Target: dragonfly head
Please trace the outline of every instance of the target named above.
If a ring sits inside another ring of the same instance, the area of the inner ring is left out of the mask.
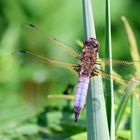
[[[95,38],[91,38],[89,39],[84,42],[84,46],[86,46],[91,48],[97,52],[99,48],[99,43]]]

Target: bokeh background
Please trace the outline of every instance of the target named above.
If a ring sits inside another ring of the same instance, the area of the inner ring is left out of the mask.
[[[56,58],[72,62],[76,62],[73,58],[69,57],[66,52],[56,47],[47,48],[48,46],[42,46],[26,32],[24,35],[21,25],[24,23],[32,23],[36,25],[44,31],[64,42],[72,46],[79,51],[82,49],[75,43],[76,39],[83,41],[84,39],[82,9],[82,0],[58,0],[60,1],[52,0],[42,0],[38,1],[30,0],[0,0],[0,140],[29,140],[52,139],[63,139],[68,138],[74,135],[80,138],[80,134],[86,131],[85,110],[82,114],[79,122],[76,126],[73,121],[73,102],[70,97],[68,101],[67,99],[62,97],[48,98],[48,95],[62,95],[66,94],[73,95],[75,85],[77,78],[74,74],[67,70],[63,70],[40,65],[34,61],[26,60],[30,63],[22,63],[18,60],[19,58],[12,56],[13,52],[22,49],[29,49],[39,53],[46,51],[45,55],[49,57]],[[113,58],[120,59],[131,60],[130,53],[130,48],[125,30],[120,16],[126,16],[132,27],[136,36],[138,46],[140,46],[139,36],[140,38],[140,20],[139,16],[140,2],[139,0],[119,0],[115,1],[111,1],[112,35]],[[95,23],[97,38],[100,43],[100,56],[104,57],[105,27],[105,1],[93,0],[93,11]],[[86,140],[86,132],[81,137]]]

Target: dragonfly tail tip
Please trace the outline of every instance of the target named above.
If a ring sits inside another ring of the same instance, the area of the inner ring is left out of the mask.
[[[74,122],[77,123],[78,122],[79,114],[77,113],[75,113],[75,118]]]
[[[76,123],[79,121],[76,119],[73,121]]]
[[[73,108],[75,108],[75,112],[74,110],[75,116],[75,122],[78,122],[79,117],[81,110],[81,108],[76,106]]]

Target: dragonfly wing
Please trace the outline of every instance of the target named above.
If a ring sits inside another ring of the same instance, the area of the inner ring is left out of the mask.
[[[110,65],[111,62],[112,64],[114,73],[115,72],[118,76],[119,74],[121,78],[122,77],[127,80],[129,81],[129,79],[131,79],[134,75],[135,77],[135,75],[139,70],[140,65],[140,61],[130,61],[120,60],[116,60],[110,59],[112,60],[108,59],[100,59],[99,61],[98,59],[96,63],[101,66],[102,71],[103,71],[106,69],[104,68]]]
[[[57,40],[59,39],[54,38],[50,35],[49,34],[44,32],[36,26],[32,24],[23,24],[22,27],[23,30],[26,31],[26,34],[28,37],[34,39],[32,40],[36,42],[38,41],[41,45],[45,45],[46,47],[49,46],[54,46],[59,47],[65,49],[67,53],[73,57],[79,58],[80,56],[80,54],[73,48],[69,45],[66,44],[61,41]]]
[[[120,83],[127,86],[129,84],[134,82],[139,83],[140,83],[140,81],[133,78],[132,78],[128,80],[123,78],[119,75],[115,74],[111,74],[111,75],[104,72],[105,71],[101,69],[96,67],[92,73],[92,76],[98,75],[97,76],[99,75],[102,76],[102,77],[107,79],[110,80],[110,78],[111,78],[118,83]]]
[[[132,61],[120,60],[108,59],[105,58],[97,60],[97,64],[98,62],[105,65],[110,65],[111,62],[113,65],[123,65],[127,66],[136,65],[134,66],[139,65],[140,65],[140,61]]]
[[[59,67],[62,67],[70,70],[71,71],[76,72],[74,69],[78,66],[77,64],[69,63],[65,62],[60,60],[50,59],[47,58],[32,52],[24,50],[19,50],[21,51],[17,51],[12,54],[15,59],[20,61],[21,62],[33,63],[35,62],[38,66],[40,65],[42,66],[47,65],[51,65]]]

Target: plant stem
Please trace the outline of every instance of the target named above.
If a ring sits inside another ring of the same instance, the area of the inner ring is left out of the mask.
[[[106,103],[107,113],[108,123],[110,134],[111,140],[115,140],[115,123],[114,106],[114,101],[113,84],[113,80],[112,76],[111,76],[109,82],[107,79],[105,82],[105,94],[107,95],[106,98]],[[105,58],[110,58],[108,59],[112,60],[112,54],[111,37],[111,24],[110,7],[110,0],[106,0],[106,16],[105,14],[106,20],[106,25],[105,29],[106,29],[105,35],[106,33],[105,40]],[[110,60],[110,65],[105,67],[106,74],[107,73],[109,74],[112,75],[112,64]]]
[[[109,136],[107,120],[106,113],[104,96],[103,92],[103,88],[102,81],[100,76],[96,77],[92,77],[90,82],[89,87],[87,98],[86,109],[87,107],[87,130],[88,140],[109,140]],[[83,0],[83,19],[85,40],[89,39],[90,38],[96,38],[96,36],[94,22],[92,10],[92,5],[91,0]]]

